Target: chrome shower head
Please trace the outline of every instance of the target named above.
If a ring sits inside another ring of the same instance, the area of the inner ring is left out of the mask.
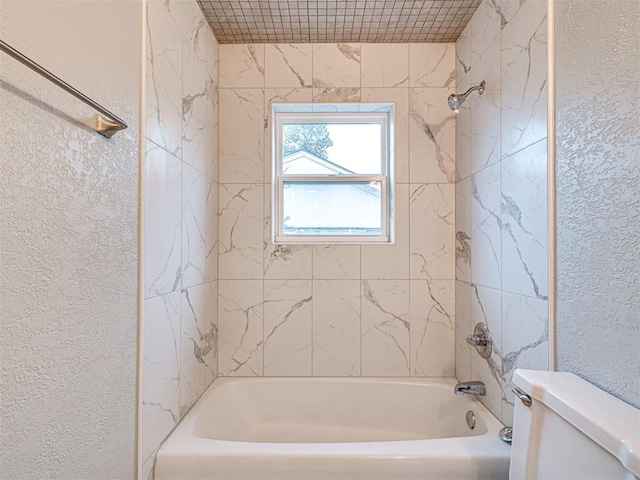
[[[457,113],[460,107],[465,101],[469,94],[477,90],[480,96],[484,93],[486,85],[485,81],[483,81],[478,85],[474,86],[468,89],[465,93],[461,94],[451,94],[448,98],[448,104],[451,109],[452,110]]]

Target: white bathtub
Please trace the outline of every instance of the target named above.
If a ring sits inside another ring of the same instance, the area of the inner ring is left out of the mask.
[[[469,479],[482,478],[495,480],[508,478],[509,447],[497,437],[502,425],[474,398],[453,395],[454,379],[254,378],[218,378],[164,443],[156,457],[155,480],[217,479],[304,480],[336,480]],[[476,422],[474,430],[468,427],[465,417],[468,410],[474,411]]]

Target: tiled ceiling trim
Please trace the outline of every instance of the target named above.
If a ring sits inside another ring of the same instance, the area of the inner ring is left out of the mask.
[[[455,42],[482,0],[198,0],[216,36],[220,43],[333,43],[337,42],[388,43]]]

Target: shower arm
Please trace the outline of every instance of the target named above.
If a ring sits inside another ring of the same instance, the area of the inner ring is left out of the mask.
[[[476,85],[475,85],[470,88],[463,94],[462,95],[463,98],[465,98],[471,93],[474,91],[478,90],[479,91],[479,95],[481,95],[484,93],[486,84],[483,80],[480,84]]]

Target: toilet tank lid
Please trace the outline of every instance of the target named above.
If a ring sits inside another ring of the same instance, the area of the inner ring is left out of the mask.
[[[640,410],[624,402],[586,381],[571,373],[540,371],[517,369],[513,377],[513,383],[535,400],[540,401],[615,457],[630,471],[636,476],[640,476]]]

